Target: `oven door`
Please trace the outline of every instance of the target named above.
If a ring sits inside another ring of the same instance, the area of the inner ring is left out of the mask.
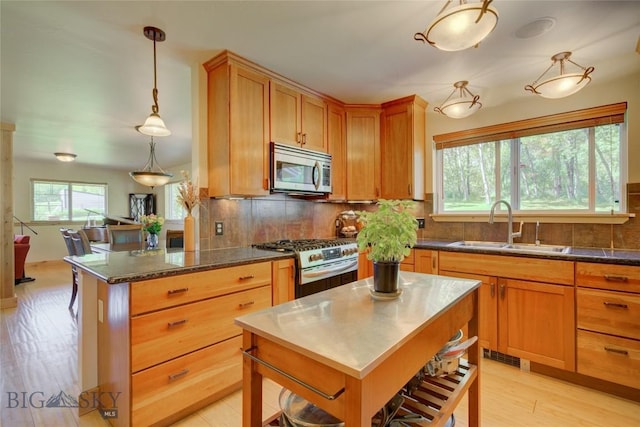
[[[295,297],[298,298],[316,293],[352,282],[357,280],[358,258],[350,258],[352,259],[342,260],[318,266],[301,269],[295,289]]]

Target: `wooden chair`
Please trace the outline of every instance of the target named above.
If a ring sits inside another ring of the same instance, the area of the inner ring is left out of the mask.
[[[166,248],[184,248],[184,230],[171,230],[167,229],[166,232]]]
[[[72,231],[65,228],[60,228],[60,231],[64,239],[65,244],[67,248],[69,256],[73,256],[77,255],[73,241],[70,233]],[[69,308],[71,310],[77,296],[78,288],[78,275],[77,268],[73,265],[71,266],[72,276],[72,293]]]
[[[142,243],[144,239],[142,224],[125,224],[123,225],[107,225],[110,244],[138,243]]]

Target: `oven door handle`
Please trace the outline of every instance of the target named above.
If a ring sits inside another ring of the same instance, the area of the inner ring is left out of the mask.
[[[301,274],[305,277],[316,277],[324,275],[330,273],[338,272],[357,266],[358,262],[357,260],[345,265],[341,265],[337,267],[322,270],[310,272],[304,272]]]

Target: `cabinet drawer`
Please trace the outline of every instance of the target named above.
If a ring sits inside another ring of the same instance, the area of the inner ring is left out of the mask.
[[[132,376],[132,425],[150,425],[170,416],[189,406],[194,404],[201,400],[234,387],[239,387],[242,379],[242,359],[241,355],[242,337],[238,336],[220,343],[189,354],[171,361],[142,371]]]
[[[222,295],[241,290],[253,288],[270,284],[271,280],[271,262],[264,262],[182,275],[131,283],[131,313],[134,315]]]
[[[193,303],[135,317],[131,319],[131,331],[132,373],[148,367],[241,334],[241,328],[233,324],[236,317],[271,306],[271,286],[257,288]]]
[[[640,388],[640,352],[640,341],[613,337],[602,334],[578,330],[577,339],[577,372],[586,375],[635,388]]]
[[[402,264],[414,265],[415,261],[415,250],[412,249],[409,255],[405,257],[401,263]],[[412,270],[406,270],[409,271],[414,271]]]
[[[630,292],[640,293],[640,267],[608,264],[586,263],[578,262],[576,265],[576,285],[578,286]]]
[[[583,329],[636,339],[640,340],[640,295],[629,294],[617,292],[577,288],[577,327]]]

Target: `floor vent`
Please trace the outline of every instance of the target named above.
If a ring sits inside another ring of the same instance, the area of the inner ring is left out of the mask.
[[[492,360],[497,361],[502,363],[520,368],[520,358],[512,356],[496,351],[485,349],[483,349],[483,357]]]

